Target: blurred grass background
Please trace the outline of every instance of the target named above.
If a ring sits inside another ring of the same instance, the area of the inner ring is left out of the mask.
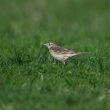
[[[0,110],[40,110],[73,110],[109,110],[110,108],[110,57],[110,30],[110,0],[91,0],[93,1],[83,0],[43,0],[0,0]],[[82,56],[74,58],[67,64],[62,73],[62,66],[54,63],[52,58],[48,54],[47,50],[41,44],[48,42],[52,41],[57,43],[64,47],[72,48],[78,51],[88,51],[92,53],[91,55],[87,56]]]

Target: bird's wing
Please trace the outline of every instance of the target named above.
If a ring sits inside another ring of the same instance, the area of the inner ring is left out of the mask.
[[[64,53],[67,54],[75,54],[77,52],[72,51],[74,50],[63,48]]]
[[[58,46],[54,48],[51,49],[58,54],[66,54],[64,55],[69,54],[75,54],[75,52],[69,49],[63,48]]]

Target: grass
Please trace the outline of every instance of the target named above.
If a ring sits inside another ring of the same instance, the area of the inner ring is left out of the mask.
[[[110,30],[110,2],[107,0],[103,1],[103,0],[92,1],[84,0],[58,0],[54,1],[48,0],[47,1],[41,0],[14,0],[10,1],[6,0],[0,0],[0,65],[0,110],[61,110],[101,110],[110,110],[110,47]],[[52,41],[57,43],[64,47],[70,48],[74,50],[91,52],[91,55],[84,55],[77,57],[72,58],[64,68],[61,63],[54,62],[52,58],[48,53],[47,49],[41,45],[44,43],[48,42]]]

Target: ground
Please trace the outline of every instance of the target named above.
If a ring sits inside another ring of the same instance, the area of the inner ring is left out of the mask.
[[[110,0],[94,0],[90,1],[86,0],[35,0],[0,0],[0,110],[65,110],[110,110],[110,45]],[[66,66],[56,61],[49,55],[48,50],[41,44],[49,42],[49,41],[54,42],[66,48],[69,48],[77,51],[81,51],[90,52],[90,55],[83,55],[75,57],[69,60]]]

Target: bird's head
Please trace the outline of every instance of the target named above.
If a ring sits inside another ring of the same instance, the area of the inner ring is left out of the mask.
[[[50,42],[42,45],[46,46],[49,50],[52,46],[53,47],[57,45],[55,44]]]

